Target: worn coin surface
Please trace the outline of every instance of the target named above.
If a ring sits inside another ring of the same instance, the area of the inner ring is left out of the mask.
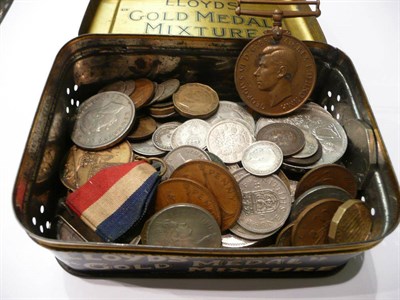
[[[195,146],[202,149],[206,148],[207,142],[206,144],[207,135],[210,129],[210,125],[205,121],[201,119],[191,119],[186,121],[174,130],[171,136],[171,145],[174,149],[180,146],[187,145]]]
[[[135,89],[136,85],[135,80],[132,79],[130,80],[125,81],[125,89],[124,93],[128,95],[129,97],[132,94]]]
[[[220,101],[218,109],[216,113],[211,117],[205,120],[212,125],[214,125],[220,121],[225,120],[236,120],[243,121],[246,125],[249,128],[250,132],[254,134],[255,130],[255,121],[253,117],[244,107],[237,103],[230,101]]]
[[[150,80],[146,78],[135,79],[135,88],[133,92],[130,96],[131,99],[135,105],[136,108],[138,109],[148,104],[151,100],[152,99],[155,92],[155,87],[154,83]]]
[[[242,159],[241,161],[244,168],[250,173],[257,176],[264,176],[269,175],[273,173],[279,169],[283,161],[283,154],[281,149],[278,145],[273,142],[267,141],[260,141],[253,143],[244,150]]]
[[[180,86],[180,81],[177,79],[169,79],[157,85],[162,88],[162,92],[160,96],[157,98],[156,102],[161,102],[169,98],[177,91]]]
[[[329,185],[318,185],[307,190],[297,197],[293,202],[290,218],[293,222],[298,216],[306,207],[315,202],[319,200],[328,198],[340,200],[343,202],[351,198],[349,192],[337,186]]]
[[[118,92],[125,93],[126,89],[126,84],[124,81],[120,80],[120,81],[113,82],[105,86],[98,91],[98,93],[100,93],[110,91],[114,91]]]
[[[141,155],[149,157],[150,156],[161,156],[165,154],[166,152],[159,149],[155,147],[152,141],[152,139],[147,139],[149,140],[132,142],[131,145],[133,151],[138,154]]]
[[[291,206],[291,197],[288,189],[279,177],[275,175],[260,177],[250,174],[240,179],[239,184],[242,194],[242,210],[237,223],[249,231],[256,233],[270,233],[282,227],[289,215]]]
[[[268,141],[273,142],[279,146],[282,150],[283,156],[287,157],[299,152],[304,148],[305,142],[305,138],[302,130],[295,126],[291,124],[283,123],[272,123],[265,126],[258,131],[256,138],[256,140],[261,141]]]
[[[165,208],[154,215],[147,226],[146,233],[146,244],[151,245],[197,248],[202,247],[207,247],[216,248],[221,247],[221,233],[218,224],[208,211],[196,205],[191,204],[176,204]]]
[[[314,245],[327,244],[328,242],[328,232],[331,221],[336,211],[343,202],[336,199],[322,199],[306,207],[299,215],[292,230],[292,246]]]
[[[128,139],[133,141],[146,139],[152,136],[157,127],[156,121],[151,117],[149,116],[144,116],[146,115],[138,117],[136,123],[130,132],[127,137]]]
[[[279,229],[278,229],[274,231],[262,234],[260,233],[255,233],[248,230],[244,228],[240,225],[237,223],[235,223],[229,230],[236,235],[240,237],[248,240],[257,241],[267,238],[271,236],[276,233]]]
[[[244,151],[250,144],[254,142],[254,136],[246,126],[239,122],[232,120],[223,120],[212,126],[208,133],[207,140],[207,146],[208,150],[214,153],[220,157],[225,163],[235,163],[241,161]]]
[[[202,84],[198,83],[187,83],[179,87],[178,91],[173,94],[173,100],[175,107],[179,114],[185,117],[192,118],[208,118],[217,111],[219,103],[219,99],[218,95],[212,88],[207,85]]]
[[[170,178],[187,178],[195,181],[206,187],[214,196],[220,208],[222,219],[221,229],[224,231],[232,226],[238,218],[242,207],[242,197],[240,189],[234,177],[225,168],[214,162],[202,160],[192,160],[180,166],[173,171]]]
[[[248,247],[253,245],[258,241],[253,241],[242,238],[237,236],[233,234],[228,233],[223,235],[222,236],[222,247],[229,248],[241,248]]]
[[[135,116],[135,107],[129,97],[123,93],[110,91],[96,94],[85,101],[80,105],[72,133],[71,138],[75,144],[82,148],[90,150],[100,150],[116,144],[126,137],[133,125],[133,121]]]
[[[349,170],[344,167],[340,165],[334,164],[329,164],[320,166],[308,171],[300,180],[297,186],[295,197],[297,198],[306,191],[315,186],[322,185],[332,185],[340,187],[345,190],[350,194],[351,198],[355,198],[357,193],[357,183],[353,175]]]
[[[302,158],[296,158],[293,156],[284,158],[283,166],[287,166],[296,167],[302,168],[303,167],[308,169],[308,167],[317,163],[322,157],[323,153],[323,149],[321,144],[317,139],[317,151],[312,155],[308,157]]]
[[[173,132],[178,126],[182,124],[183,123],[177,122],[168,122],[159,126],[155,131],[152,137],[153,144],[159,149],[165,151],[171,151],[173,148],[171,144],[171,137]]]
[[[236,88],[242,100],[250,107],[261,114],[269,116],[278,116],[287,114],[297,109],[307,100],[311,93],[316,81],[316,68],[313,56],[307,46],[297,39],[288,35],[284,35],[277,45],[272,34],[266,34],[253,40],[245,46],[238,58],[236,63],[234,76]]]
[[[361,242],[367,240],[370,235],[372,226],[372,218],[369,210],[363,202],[357,199],[351,199],[340,205],[332,219],[329,229],[328,235],[330,243],[342,243]]]
[[[277,237],[275,245],[278,246],[291,246],[292,244],[291,240],[292,236],[292,232],[294,225],[294,223],[290,223],[282,229]]]
[[[119,144],[101,151],[89,151],[81,149],[74,145],[69,149],[65,162],[64,167],[61,169],[60,178],[63,184],[69,189],[74,190],[80,187],[99,171],[105,168],[126,163],[131,162],[133,158],[133,154],[129,142],[126,141]]]
[[[305,139],[305,144],[302,150],[296,154],[292,155],[292,158],[302,159],[311,157],[312,156],[318,151],[319,143],[317,139],[309,132],[307,131],[303,131],[303,132]]]
[[[180,203],[189,203],[197,205],[207,210],[214,218],[220,227],[221,224],[221,213],[217,202],[213,194],[204,186],[193,180],[185,178],[171,178],[173,179],[168,179],[160,183],[157,188],[155,202],[155,210],[158,211],[170,205]]]

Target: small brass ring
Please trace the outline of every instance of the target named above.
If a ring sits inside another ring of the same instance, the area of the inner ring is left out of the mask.
[[[159,172],[159,176],[162,177],[167,171],[167,166],[164,160],[161,159],[156,157],[150,157],[138,156],[138,155],[133,159],[138,160],[143,160],[150,164],[153,162],[151,161],[156,161],[160,163],[161,164],[161,168]]]

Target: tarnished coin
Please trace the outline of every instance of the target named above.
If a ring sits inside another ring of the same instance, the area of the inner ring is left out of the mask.
[[[202,149],[206,149],[206,141],[207,135],[210,129],[210,125],[206,121],[199,119],[191,119],[186,121],[175,129],[171,136],[171,145],[174,149],[180,146],[187,145],[195,146]]]
[[[165,87],[158,84],[155,82],[153,82],[155,89],[155,91],[152,99],[145,105],[150,106],[155,103],[156,103],[158,99],[159,99],[163,92],[164,88]]]
[[[231,227],[236,221],[241,213],[242,203],[242,198],[240,189],[234,177],[224,168],[218,164],[211,161],[199,160],[192,160],[194,161],[189,161],[175,169],[171,175],[171,178],[187,178],[195,181],[206,187],[214,196],[220,208],[222,219],[221,229],[223,231]]]
[[[287,114],[297,109],[307,100],[311,93],[316,81],[316,68],[313,56],[307,46],[293,36],[284,35],[277,44],[273,37],[273,34],[266,34],[253,40],[245,46],[237,60],[235,68],[235,86],[242,100],[250,107],[261,114],[269,116],[278,116]]]
[[[210,160],[218,164],[228,170],[227,166],[225,164],[217,155],[211,152],[207,151],[206,152],[207,154],[210,158]]]
[[[309,171],[302,177],[297,186],[295,197],[297,198],[306,191],[315,186],[322,185],[332,185],[340,187],[345,190],[350,194],[351,198],[355,198],[357,193],[357,183],[353,175],[349,170],[342,166],[335,164],[327,164],[315,168]]]
[[[122,140],[128,134],[132,127],[135,114],[135,107],[129,97],[123,93],[110,91],[96,94],[85,101],[80,105],[72,133],[71,138],[74,143],[80,147],[89,150],[100,150],[116,144]]]
[[[149,107],[149,113],[153,118],[160,119],[170,118],[174,116],[177,116],[177,114],[173,105],[172,106],[158,107],[153,106]]]
[[[180,203],[189,203],[197,205],[207,210],[213,217],[220,226],[221,224],[221,213],[217,202],[213,194],[206,187],[195,181],[185,178],[174,178],[163,181],[159,184],[156,191],[155,210],[158,211],[170,205]]]
[[[127,142],[122,142],[122,143],[107,149],[99,151],[89,151],[81,149],[74,145],[69,149],[65,162],[64,167],[61,169],[60,178],[63,184],[69,189],[74,190],[80,187],[99,171],[108,167],[130,162],[132,161],[133,155],[130,144]]]
[[[198,206],[189,204],[176,204],[168,207],[156,213],[151,219],[147,227],[146,234],[146,244],[151,245],[178,247],[187,247],[192,248],[207,247],[216,248],[221,247],[221,233],[218,224],[208,211]]]
[[[157,125],[155,121],[152,117],[148,116],[140,116],[139,118],[138,116],[136,123],[130,132],[127,136],[128,139],[134,141],[146,139],[150,138],[155,131],[157,127]]]
[[[348,142],[346,133],[341,125],[330,115],[316,108],[308,103],[307,103],[290,115],[286,117],[266,118],[260,118],[256,124],[256,131],[268,124],[273,123],[288,123],[296,126],[305,131],[311,132],[318,140],[322,146],[322,157],[314,164],[302,167],[302,169],[311,169],[320,165],[334,163],[340,159],[346,151]]]
[[[283,154],[281,148],[274,143],[269,141],[260,141],[253,143],[244,150],[242,159],[241,161],[244,168],[250,173],[257,176],[264,176],[269,175],[273,173],[278,170],[281,165],[283,161]]]
[[[327,198],[340,200],[343,202],[351,198],[351,195],[345,190],[337,186],[329,185],[320,185],[311,188],[303,193],[295,199],[292,205],[292,209],[291,211],[290,218],[293,222],[303,210],[308,206],[322,199],[329,199]]]
[[[126,83],[123,81],[115,81],[117,82],[113,82],[105,86],[97,92],[100,93],[106,92],[110,91],[113,91],[118,92],[125,93],[126,89]]]
[[[192,118],[208,118],[217,111],[219,103],[219,98],[217,93],[210,87],[206,85],[198,83],[187,83],[179,87],[178,91],[173,94],[173,101],[176,109],[178,113],[185,117]]]
[[[239,122],[232,120],[223,120],[212,126],[208,133],[207,140],[207,146],[208,150],[214,153],[220,157],[225,163],[235,163],[241,161],[244,151],[250,144],[254,142],[254,136],[246,126]]]
[[[133,92],[130,96],[131,99],[135,105],[136,108],[138,109],[148,104],[151,100],[152,99],[155,92],[155,87],[154,83],[150,80],[146,78],[135,79],[135,88]]]
[[[274,175],[259,177],[250,174],[241,178],[239,182],[243,200],[242,205],[242,210],[237,223],[249,231],[256,233],[270,233],[282,227],[289,215],[291,206],[291,197],[289,191],[286,186],[278,176]]]
[[[258,241],[253,241],[242,238],[237,236],[233,234],[228,233],[223,235],[222,236],[222,247],[229,248],[241,248],[248,247],[253,245]]]
[[[132,150],[137,154],[149,157],[152,156],[161,156],[165,154],[165,151],[163,151],[155,147],[151,139],[150,139],[143,141],[139,142],[139,141],[131,143]]]
[[[125,81],[125,89],[124,93],[128,95],[129,97],[132,94],[135,89],[136,85],[135,80],[132,79],[130,80]]]
[[[334,215],[330,224],[328,236],[331,243],[342,243],[361,242],[367,240],[370,235],[372,227],[372,218],[369,210],[363,202],[357,199],[351,199],[339,206],[339,207]]]
[[[169,98],[177,91],[180,86],[180,81],[177,79],[169,79],[157,85],[162,89],[162,91],[161,95],[157,98],[156,102],[161,102]]]
[[[255,233],[248,230],[244,228],[240,225],[237,223],[229,229],[229,230],[236,235],[242,238],[244,238],[248,240],[257,241],[267,238],[271,236],[276,233],[279,229],[278,229],[274,231],[262,234],[260,233]]]
[[[169,178],[173,171],[181,165],[189,161],[194,160],[210,160],[209,155],[203,150],[195,146],[185,145],[186,146],[181,146],[174,149],[165,156],[164,160],[167,165],[167,171],[162,178],[162,180]]]
[[[152,137],[153,144],[159,149],[165,151],[171,151],[173,148],[171,144],[171,138],[173,131],[182,123],[178,122],[168,122],[159,126],[155,131]]]
[[[284,168],[285,166],[294,167],[302,167],[307,168],[312,165],[316,164],[322,157],[323,153],[323,148],[321,144],[317,139],[317,150],[312,156],[304,158],[296,158],[293,156],[284,158],[283,164]]]
[[[295,126],[291,124],[283,123],[272,123],[265,126],[258,131],[256,138],[257,141],[268,141],[272,142],[276,144],[281,148],[284,157],[290,156],[301,151],[304,147],[305,143],[305,138],[302,130]]]
[[[291,246],[292,244],[291,240],[292,238],[292,232],[294,225],[294,223],[290,223],[282,229],[277,237],[275,245],[280,247]]]
[[[218,109],[216,113],[205,121],[209,122],[212,126],[219,122],[223,120],[236,120],[240,122],[244,122],[248,128],[249,128],[250,132],[254,134],[255,130],[255,122],[253,117],[244,107],[237,103],[230,101],[220,101]]]
[[[292,230],[292,246],[318,245],[328,243],[328,232],[331,221],[336,211],[343,202],[336,199],[322,199],[306,207],[299,215]]]
[[[302,150],[296,154],[292,155],[292,158],[302,159],[311,157],[312,156],[318,151],[319,143],[317,139],[309,132],[307,131],[303,131],[303,132],[305,139],[305,144]]]

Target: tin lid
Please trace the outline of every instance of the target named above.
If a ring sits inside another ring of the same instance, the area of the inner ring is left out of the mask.
[[[252,39],[263,34],[267,30],[272,28],[272,18],[252,16],[239,16],[234,13],[237,6],[236,1],[220,0],[205,1],[197,0],[90,0],[78,34],[93,33],[128,34],[166,35],[177,36],[185,36],[217,38],[229,38]],[[296,37],[301,40],[327,42],[316,17],[299,18],[285,19],[283,23],[283,28],[288,30]],[[311,11],[310,7],[306,5],[285,5],[285,10],[302,11]],[[261,10],[270,9],[280,9],[280,5],[256,5],[252,8]]]

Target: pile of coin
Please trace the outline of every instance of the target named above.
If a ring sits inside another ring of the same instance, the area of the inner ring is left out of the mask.
[[[356,198],[358,189],[357,182],[352,174],[339,163],[347,148],[347,136],[342,126],[325,110],[313,102],[308,102],[288,116],[270,117],[261,116],[241,103],[221,100],[212,87],[199,83],[188,83],[181,85],[178,80],[172,79],[159,83],[144,78],[140,79],[114,82],[103,88],[95,95],[83,102],[78,113],[71,138],[74,144],[70,149],[60,174],[61,180],[69,190],[77,189],[98,171],[109,166],[130,162],[137,156],[159,157],[166,163],[166,170],[155,192],[154,214],[150,216],[141,231],[141,244],[189,247],[245,247],[257,245],[269,245],[290,246],[359,241],[367,239],[372,225],[371,216],[365,204]]]

